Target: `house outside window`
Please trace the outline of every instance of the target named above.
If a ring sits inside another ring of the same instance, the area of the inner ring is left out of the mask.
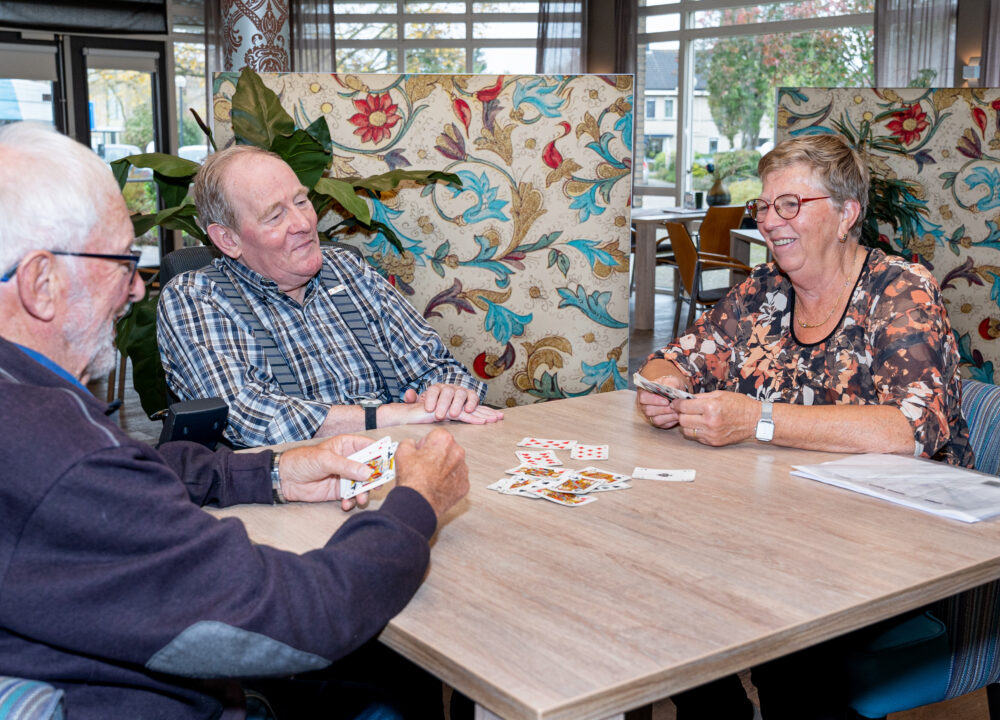
[[[764,2],[727,7],[708,7],[700,0],[639,0],[636,103],[663,97],[660,116],[636,122],[637,147],[645,147],[645,135],[676,137],[673,148],[663,148],[669,164],[678,167],[677,182],[664,186],[645,185],[636,177],[635,206],[677,205],[684,191],[693,189],[692,164],[709,162],[715,153],[732,151],[765,152],[773,145],[775,89],[784,86],[856,87],[873,85],[874,0],[846,0],[834,4],[820,0],[800,0],[780,3]],[[734,203],[759,191],[759,180],[748,178],[746,187],[731,191]]]

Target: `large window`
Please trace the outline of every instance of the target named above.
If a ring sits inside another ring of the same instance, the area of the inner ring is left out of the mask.
[[[709,162],[741,165],[748,170],[732,177],[730,191],[734,204],[755,195],[760,187],[752,171],[756,158],[774,144],[775,89],[785,86],[849,87],[873,85],[873,0],[801,0],[793,2],[763,2],[741,6],[703,0],[640,0],[637,70],[637,104],[653,96],[669,96],[667,110],[656,117],[637,118],[637,150],[649,157],[650,141],[667,136],[676,138],[673,147],[664,147],[662,165],[677,168],[676,181],[655,185],[636,178],[637,203],[649,206],[675,204],[685,190],[707,189],[712,177],[703,170]]]
[[[482,2],[471,0],[436,2],[397,0],[378,2],[356,2],[345,0],[333,0],[336,16],[335,33],[338,72],[418,72],[441,73],[531,73],[535,70],[538,2]]]

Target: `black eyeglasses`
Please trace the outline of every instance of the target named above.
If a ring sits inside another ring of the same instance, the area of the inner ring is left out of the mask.
[[[746,204],[747,211],[752,219],[758,223],[762,222],[769,208],[773,206],[775,211],[779,217],[788,220],[795,218],[799,213],[803,203],[823,199],[829,199],[830,196],[826,196],[803,198],[796,194],[784,194],[776,197],[771,204],[760,198],[749,200]]]
[[[50,250],[49,252],[54,255],[70,256],[101,259],[128,263],[130,264],[129,281],[129,287],[134,281],[141,255],[141,252],[132,252],[128,254],[112,254],[96,253],[74,252]],[[16,273],[21,261],[18,261],[3,274],[0,278],[0,282],[8,282]]]

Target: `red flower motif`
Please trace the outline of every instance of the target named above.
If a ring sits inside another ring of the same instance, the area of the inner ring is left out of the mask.
[[[501,91],[503,86],[503,75],[499,75],[496,83],[491,87],[480,90],[475,93],[476,98],[482,103],[486,103],[497,98]]]
[[[972,110],[974,119],[977,125],[979,126],[981,133],[985,133],[985,130],[987,122],[987,118],[986,113],[982,109],[977,107]]]
[[[376,145],[391,135],[391,128],[401,120],[401,116],[397,113],[398,105],[393,104],[388,93],[374,95],[370,93],[365,100],[353,100],[355,107],[359,112],[349,118],[349,122],[359,127],[353,133],[360,136],[362,143],[371,142]]]
[[[910,145],[920,138],[920,134],[930,125],[926,120],[926,114],[921,110],[919,105],[910,105],[892,114],[892,121],[887,123],[887,127],[893,135],[900,139],[902,145]]]

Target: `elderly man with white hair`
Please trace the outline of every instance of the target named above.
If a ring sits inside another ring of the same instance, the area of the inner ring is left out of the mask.
[[[296,717],[440,717],[441,684],[422,696],[405,694],[401,678],[389,677],[400,692],[354,684],[345,690],[351,666],[368,677],[380,675],[369,662],[379,649],[371,639],[409,601],[424,576],[438,518],[468,491],[464,451],[444,429],[434,429],[419,442],[401,441],[397,454],[397,484],[377,511],[357,512],[319,550],[299,556],[251,543],[239,522],[212,518],[199,505],[339,500],[339,478],[364,479],[367,468],[345,457],[371,442],[359,436],[337,436],[315,446],[274,453],[211,452],[192,443],[167,443],[156,449],[129,438],[105,416],[106,406],[89,393],[84,384],[112,367],[115,322],[142,294],[129,214],[109,168],[89,149],[42,126],[19,123],[0,128],[0,463],[0,674],[45,681],[64,691],[69,716],[77,720],[113,717],[191,719],[240,717],[242,695],[232,679],[326,671],[319,686],[336,688]]]

